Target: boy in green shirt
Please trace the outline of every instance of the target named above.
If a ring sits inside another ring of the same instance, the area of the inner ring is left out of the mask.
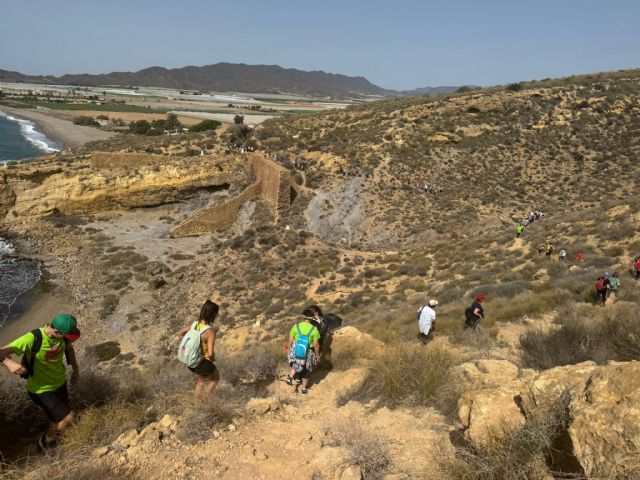
[[[307,388],[310,374],[313,368],[320,360],[321,355],[320,348],[320,334],[316,326],[310,322],[315,319],[314,312],[310,309],[304,309],[303,314],[305,320],[296,324],[291,328],[290,333],[288,349],[288,361],[291,369],[286,381],[290,386],[295,381],[302,384],[301,393],[306,395],[309,392]],[[305,358],[297,358],[294,352],[296,344],[301,336],[307,337],[308,341],[308,349]]]
[[[74,350],[71,342],[77,340],[80,336],[75,317],[69,314],[57,314],[51,323],[33,332],[29,332],[15,340],[6,347],[0,349],[0,361],[10,372],[27,378],[27,391],[30,397],[45,413],[51,421],[50,428],[38,439],[38,446],[43,450],[53,445],[57,440],[61,432],[71,424],[74,418],[74,412],[70,409],[66,379],[66,372],[63,360],[65,355],[73,370],[70,383],[75,384],[79,377],[79,373]],[[11,359],[12,354],[26,357],[30,363],[26,366]],[[41,338],[41,345],[38,351],[32,356],[32,349],[38,342],[36,336]]]

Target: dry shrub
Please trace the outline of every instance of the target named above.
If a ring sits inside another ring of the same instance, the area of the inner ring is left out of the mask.
[[[487,323],[515,321],[525,316],[533,317],[541,315],[552,310],[561,304],[567,301],[567,292],[556,290],[548,290],[538,293],[531,293],[519,294],[512,298],[488,302],[486,309],[486,317],[485,326],[491,326]]]
[[[115,402],[102,407],[90,407],[80,413],[78,420],[67,429],[64,433],[61,451],[67,453],[83,453],[90,454],[92,450],[98,447],[112,443],[118,436],[127,431],[138,427],[144,416],[144,405],[133,403]]]
[[[221,378],[226,381],[234,385],[242,383],[253,383],[277,380],[280,369],[286,364],[286,353],[281,344],[273,342],[265,345],[259,345],[251,348],[247,348],[244,352],[231,356],[225,354],[223,350],[218,356],[216,364],[219,366]]]
[[[572,478],[581,473],[576,458],[564,450],[566,446],[565,441],[567,417],[566,402],[562,401],[552,408],[536,412],[528,417],[524,426],[517,428],[506,428],[483,446],[465,446],[457,449],[455,458],[444,457],[439,465],[450,479],[480,480],[524,480],[543,478],[551,473],[558,473],[563,479],[565,474]]]
[[[225,390],[223,386],[218,386],[213,395],[205,395],[201,400],[189,399],[182,402],[185,406],[184,419],[177,436],[181,441],[192,444],[206,441],[212,437],[213,430],[227,427],[240,412],[240,408],[243,400],[234,395],[233,389]]]
[[[542,370],[558,366],[572,364],[590,360],[603,364],[610,360],[627,361],[640,359],[640,320],[637,316],[638,304],[629,302],[619,302],[607,309],[572,304],[563,309],[556,318],[556,322],[561,324],[560,328],[545,331],[535,328],[527,330],[520,340],[523,366]]]
[[[374,399],[379,399],[380,404],[391,407],[402,405],[417,406],[438,405],[438,396],[444,391],[443,387],[447,383],[449,370],[455,361],[453,355],[445,349],[438,346],[407,343],[396,346],[388,346],[382,354],[369,363],[367,375],[361,385],[357,387],[354,391],[348,392],[342,400],[355,399],[365,402]]]
[[[43,478],[50,480],[121,480],[125,478],[129,480],[141,480],[145,477],[134,467],[127,467],[125,471],[113,469],[114,467],[105,462],[98,461],[88,458],[85,454],[71,455],[54,452],[38,458],[28,465],[19,467],[10,465],[0,466],[0,480],[35,480]]]
[[[335,442],[337,446],[342,446],[346,448],[349,464],[358,466],[361,470],[364,480],[375,480],[382,479],[385,475],[388,469],[390,462],[390,456],[386,446],[385,441],[372,430],[365,427],[359,423],[350,421],[337,429],[335,433]]]

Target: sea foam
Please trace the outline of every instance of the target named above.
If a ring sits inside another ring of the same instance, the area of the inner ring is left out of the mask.
[[[0,115],[8,120],[13,121],[18,123],[20,127],[20,131],[23,137],[37,148],[47,153],[52,153],[60,150],[57,144],[36,129],[36,125],[31,121],[14,117],[0,111]]]

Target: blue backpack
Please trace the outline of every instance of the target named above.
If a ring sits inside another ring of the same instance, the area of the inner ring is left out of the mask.
[[[316,328],[314,325],[307,335],[303,335],[300,329],[299,324],[295,324],[298,332],[298,337],[294,346],[293,352],[296,359],[306,359],[310,344],[309,336],[310,336]]]

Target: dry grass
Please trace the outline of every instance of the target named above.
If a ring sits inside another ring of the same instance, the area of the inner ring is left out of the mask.
[[[367,375],[361,385],[353,391],[345,394],[343,400],[354,399],[366,402],[376,398],[380,405],[392,407],[403,405],[437,405],[439,401],[439,396],[444,394],[448,371],[455,361],[453,355],[445,349],[431,345],[423,346],[416,342],[387,347],[384,352],[369,363]]]
[[[381,480],[387,472],[391,459],[384,440],[375,432],[371,429],[365,427],[358,421],[351,421],[347,424],[341,425],[334,433],[335,445],[346,447],[348,461],[350,465],[354,465],[360,468],[364,480]]]

